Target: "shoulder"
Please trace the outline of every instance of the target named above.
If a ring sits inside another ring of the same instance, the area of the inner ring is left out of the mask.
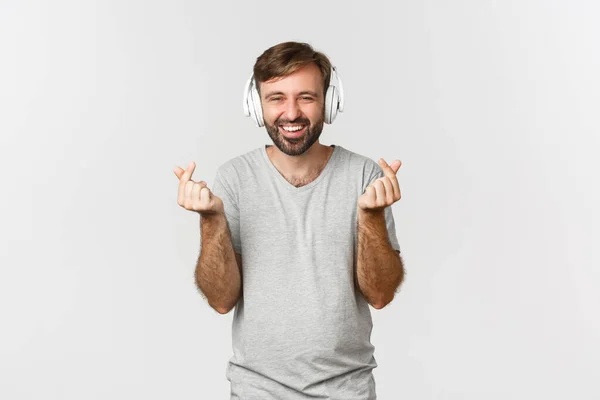
[[[345,158],[345,161],[349,163],[362,168],[370,170],[377,169],[381,170],[378,164],[372,159],[364,155],[354,151],[350,150],[338,145],[341,157]]]
[[[216,171],[219,178],[229,181],[243,180],[245,175],[256,169],[261,160],[260,160],[262,148],[260,147],[230,159],[224,162],[218,166]]]
[[[220,164],[216,169],[215,177],[211,188],[218,196],[227,198],[236,204],[239,200],[239,194],[242,189],[242,183],[247,181],[250,173],[256,168],[256,164],[260,161],[260,147],[230,159]]]
[[[370,158],[362,154],[347,149],[340,146],[340,156],[353,172],[357,174],[362,174],[363,182],[367,184],[372,180],[382,175],[383,171],[377,162]]]

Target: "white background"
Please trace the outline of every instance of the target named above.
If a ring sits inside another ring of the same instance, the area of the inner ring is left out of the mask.
[[[338,68],[346,91],[346,110],[322,134],[322,143],[340,145],[371,158],[402,159],[399,177],[404,198],[392,207],[407,269],[406,281],[393,303],[373,313],[377,387],[379,399],[600,399],[600,324],[598,203],[600,72],[598,3],[593,1],[482,1],[328,2],[72,1],[34,2],[0,0],[0,319],[0,399],[227,399],[230,392],[224,369],[231,354],[231,313],[221,316],[211,309],[193,286],[193,271],[199,247],[198,216],[177,206],[174,167],[197,161],[195,179],[211,182],[219,164],[269,142],[268,134],[242,115],[242,91],[257,56],[270,46],[285,40],[305,41],[327,54]]]

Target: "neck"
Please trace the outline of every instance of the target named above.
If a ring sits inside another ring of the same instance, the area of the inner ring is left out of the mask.
[[[300,155],[296,156],[290,156],[280,151],[276,146],[272,145],[268,146],[266,150],[270,160],[276,168],[286,179],[301,180],[311,180],[317,177],[327,163],[334,149],[330,146],[323,145],[316,141],[307,151]]]

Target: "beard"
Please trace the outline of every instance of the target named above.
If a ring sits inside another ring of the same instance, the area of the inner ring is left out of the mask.
[[[277,119],[272,126],[265,121],[266,129],[275,146],[282,152],[291,156],[297,156],[302,154],[308,150],[319,138],[322,132],[324,123],[324,116],[313,125],[312,125],[307,118],[298,118],[292,121],[287,119],[281,118]],[[306,126],[305,134],[297,138],[287,138],[279,131],[279,126],[285,124],[301,124]]]

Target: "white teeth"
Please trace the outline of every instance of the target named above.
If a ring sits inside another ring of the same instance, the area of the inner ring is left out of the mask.
[[[283,129],[287,131],[292,132],[297,131],[303,129],[303,126],[282,126]]]

